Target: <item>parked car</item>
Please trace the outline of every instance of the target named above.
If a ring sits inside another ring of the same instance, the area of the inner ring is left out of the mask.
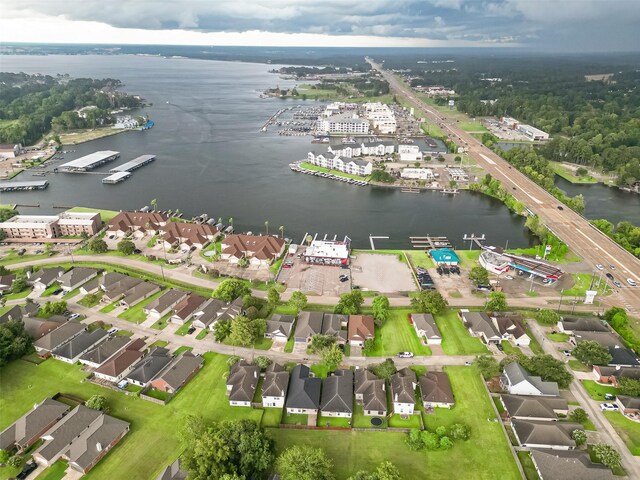
[[[565,209],[561,206],[559,205],[558,204],[557,209],[561,211]]]
[[[596,264],[596,268],[599,270],[603,270],[604,268],[605,267],[601,264]]]
[[[112,335],[118,332],[119,330],[118,328],[114,327],[113,327],[106,332],[110,335]]]
[[[571,356],[571,352],[569,350],[565,350],[564,349],[563,354],[568,357]]]
[[[613,264],[609,264],[609,268],[612,270],[616,270],[616,268]]]
[[[491,286],[487,285],[477,285],[476,289],[479,291],[489,292],[493,291],[492,290]]]
[[[194,333],[196,329],[196,328],[192,326],[187,330],[187,334],[190,335]]]
[[[71,314],[68,318],[70,319],[68,320],[73,320],[81,316],[79,315],[81,314],[75,313]]]
[[[21,472],[17,475],[16,479],[19,480],[23,480],[27,478],[37,467],[37,465],[35,462],[31,462],[26,464]]]
[[[614,278],[612,274],[608,272],[607,271],[606,276],[607,278],[611,280],[614,280]]]
[[[345,282],[349,280],[349,277],[345,275],[341,275],[339,278],[340,282]]]
[[[633,287],[637,286],[637,284],[633,279],[629,278],[626,279],[626,280],[629,285]]]
[[[498,344],[497,342],[496,347],[500,352],[503,352],[504,350],[503,346],[499,343]]]
[[[411,352],[399,352],[398,355],[399,358],[413,358],[414,356],[415,355]]]
[[[616,411],[618,410],[618,406],[614,404],[610,403],[601,403],[600,406],[601,410],[606,411]]]
[[[608,393],[607,392],[604,396],[605,400],[615,400],[616,398],[616,396],[612,394]]]
[[[622,285],[619,281],[615,280],[614,279],[613,283],[616,287],[621,288],[622,286]]]
[[[284,264],[283,262],[282,268],[292,268],[293,264],[293,262],[285,262]]]

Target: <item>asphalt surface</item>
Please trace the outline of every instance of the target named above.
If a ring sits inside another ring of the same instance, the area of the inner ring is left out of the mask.
[[[418,97],[412,89],[398,79],[394,74],[383,69],[370,59],[366,59],[373,68],[379,71],[388,82],[395,94],[403,96],[419,107],[430,121],[436,124],[457,144],[464,147],[466,153],[494,178],[498,179],[515,198],[524,204],[541,219],[548,229],[564,242],[578,255],[595,268],[595,264],[601,264],[622,284],[621,288],[613,286],[615,293],[610,298],[612,302],[634,314],[640,312],[640,260],[625,250],[589,223],[587,219],[565,206],[545,190],[516,169],[470,134],[457,127],[456,122],[429,106]],[[626,278],[634,279],[639,286],[632,287],[627,284]],[[615,269],[610,269],[608,265],[613,265]]]

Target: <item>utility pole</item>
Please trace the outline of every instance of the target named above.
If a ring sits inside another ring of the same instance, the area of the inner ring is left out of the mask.
[[[557,313],[559,313],[561,306],[563,295],[564,289],[561,289],[560,295],[560,299],[557,311]]]

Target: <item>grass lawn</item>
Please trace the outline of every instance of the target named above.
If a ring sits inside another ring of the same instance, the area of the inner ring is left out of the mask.
[[[442,336],[442,347],[445,353],[449,355],[464,355],[488,353],[487,347],[481,342],[479,338],[472,337],[465,328],[462,321],[457,315],[456,310],[450,309],[443,315],[439,315],[435,317],[436,322]]]
[[[371,416],[365,416],[364,411],[362,406],[354,402],[353,427],[354,428],[387,428],[387,417],[377,417],[381,419],[383,423],[378,427],[374,427],[371,423],[371,419],[376,417]]]
[[[291,414],[283,413],[281,422],[284,424],[297,425],[307,425],[308,419],[308,415],[304,414]]]
[[[532,460],[530,452],[526,451],[518,451],[517,454],[520,462],[525,474],[527,480],[539,480],[539,476],[535,467]]]
[[[585,372],[589,372],[593,370],[584,364],[578,360],[574,359],[572,359],[567,362],[569,366],[572,370],[576,371]]]
[[[388,422],[389,427],[396,428],[411,428],[420,429],[421,427],[420,414],[419,412],[414,415],[409,415],[407,419],[403,419],[400,415],[394,414],[389,417]]]
[[[266,427],[277,427],[281,422],[283,414],[283,409],[275,408],[264,408],[261,422],[261,426]]]
[[[294,342],[294,335],[292,334],[290,338],[288,340],[285,346],[284,351],[286,353],[291,353],[293,352]]]
[[[154,388],[151,388],[144,393],[144,394],[151,397],[165,402],[168,400],[169,396],[166,392],[161,391]]]
[[[557,162],[552,161],[548,163],[553,170],[555,174],[572,183],[577,184],[593,184],[598,183],[597,179],[589,175],[583,176],[579,176],[575,175],[575,171],[573,171],[568,168]]]
[[[260,339],[254,344],[254,348],[258,350],[269,350],[273,344],[273,340],[272,339],[264,338],[264,337]]]
[[[506,340],[502,340],[501,343],[501,347],[502,345],[505,354],[518,353],[522,353],[522,351],[517,347],[512,346],[510,342]]]
[[[582,380],[581,383],[585,388],[592,399],[600,401],[605,401],[604,395],[608,393],[609,394],[617,395],[620,393],[618,389],[614,387],[601,385],[592,380]]]
[[[311,373],[312,371],[314,375],[319,378],[326,378],[329,372],[329,370],[325,365],[321,364],[315,364],[310,367]]]
[[[631,453],[635,456],[640,456],[640,424],[628,419],[621,412],[604,412],[605,416],[614,428],[626,445]]]
[[[116,336],[124,336],[131,337],[133,336],[133,332],[128,330],[121,329],[116,332]]]
[[[142,323],[147,319],[147,315],[144,313],[143,309],[146,305],[150,303],[162,295],[166,291],[161,290],[148,298],[134,305],[118,315],[118,318],[126,320],[133,323]]]
[[[597,282],[597,276],[591,274],[573,273],[572,276],[575,282],[574,286],[572,288],[564,290],[563,297],[584,297],[586,290],[588,290],[592,284],[592,281]],[[606,281],[602,281],[599,288],[596,288],[597,283],[593,284],[593,289],[597,291],[599,295],[607,295],[611,293],[611,289]]]
[[[458,256],[460,260],[461,268],[471,268],[478,264],[478,260],[481,252],[480,250],[456,250],[455,252]]]
[[[162,317],[151,326],[151,328],[158,330],[162,330],[168,326],[169,320],[173,314],[173,311],[171,311]]]
[[[157,347],[163,348],[167,346],[169,343],[169,342],[162,340],[157,340],[157,341],[151,344],[150,347],[150,348]]]
[[[63,460],[59,460],[46,469],[36,477],[36,480],[60,480],[64,478],[66,469],[68,468],[68,463]]]
[[[175,350],[174,355],[177,356],[184,352],[193,350],[193,347],[186,346],[182,346]]]
[[[307,162],[300,163],[300,167],[304,168],[308,170],[316,171],[324,173],[329,173],[340,177],[357,180],[364,181],[367,177],[360,176],[342,172],[342,171],[330,169],[318,166],[312,164]]]
[[[112,219],[119,213],[118,211],[99,209],[84,207],[75,207],[67,211],[74,212],[96,212],[100,213],[102,221],[105,223],[107,223]]]
[[[87,474],[86,479],[121,478],[156,478],[162,469],[184,449],[178,444],[177,433],[184,423],[185,416],[189,414],[202,415],[207,421],[234,420],[246,418],[259,422],[263,411],[229,406],[222,374],[228,371],[227,356],[209,353],[204,355],[205,364],[201,371],[175,396],[169,406],[158,405],[83,381],[86,375],[78,366],[56,361],[47,361],[38,366],[21,360],[14,361],[0,369],[0,384],[3,394],[0,398],[0,431],[30,409],[33,404],[59,392],[87,399],[95,394],[104,394],[111,409],[111,415],[131,423],[130,433]]]
[[[67,300],[76,296],[80,293],[80,289],[79,287],[66,293],[62,296],[63,301],[64,300]]]
[[[119,305],[119,300],[117,300],[99,310],[102,313],[108,313],[116,309]]]
[[[192,324],[192,321],[188,321],[178,328],[175,333],[177,335],[183,336],[187,335],[187,333]]]
[[[25,298],[30,294],[33,289],[31,288],[26,288],[22,291],[17,293],[13,293],[6,295],[2,297],[7,301],[13,300],[17,300]]]
[[[416,355],[431,355],[430,347],[422,345],[413,327],[409,322],[408,315],[413,310],[407,309],[391,309],[389,318],[382,327],[375,327],[375,334],[374,347],[366,356],[393,356],[402,351],[408,351],[412,352]]]
[[[330,417],[319,415],[317,422],[317,427],[332,427],[351,428],[351,419],[347,418],[335,417]]]
[[[531,330],[527,327],[526,332],[530,339],[530,344],[529,346],[534,353],[535,354],[543,354],[545,353],[539,342],[536,337],[532,334]]]
[[[410,258],[412,263],[414,267],[435,268],[435,265],[432,259],[427,252],[419,250],[411,250],[409,251],[405,251],[406,255]]]
[[[206,329],[201,330],[196,337],[197,340],[201,340],[205,338],[209,332],[209,330],[205,328]]]
[[[61,288],[58,282],[55,282],[43,291],[40,296],[43,297],[47,297],[51,296],[57,291],[61,289]]]
[[[551,341],[556,342],[565,342],[569,341],[570,335],[569,335],[565,333],[547,333],[546,335]]]

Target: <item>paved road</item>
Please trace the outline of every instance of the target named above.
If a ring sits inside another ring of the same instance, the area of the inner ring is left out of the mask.
[[[570,390],[583,409],[588,413],[589,417],[596,427],[602,441],[611,445],[621,454],[622,460],[622,464],[629,477],[635,479],[640,479],[640,459],[631,454],[628,448],[603,414],[599,407],[599,403],[591,399],[580,381],[576,376],[570,386]],[[535,337],[536,337],[546,353],[566,363],[566,357],[545,337],[544,330],[537,322],[533,321],[528,323]]]
[[[390,72],[384,70],[372,60],[367,59],[373,68],[381,72],[395,94],[403,96],[421,109],[426,117],[439,126],[457,144],[465,147],[466,153],[494,178],[498,179],[516,199],[523,203],[540,218],[549,229],[564,242],[578,255],[587,261],[593,267],[597,264],[614,265],[616,270],[609,270],[623,286],[611,299],[632,313],[640,312],[640,259],[635,257],[591,225],[585,218],[563,205],[545,190],[536,184],[468,133],[457,127],[456,122],[446,118],[442,113],[428,106],[409,87]],[[626,283],[625,278],[633,278],[639,286],[631,287]]]

